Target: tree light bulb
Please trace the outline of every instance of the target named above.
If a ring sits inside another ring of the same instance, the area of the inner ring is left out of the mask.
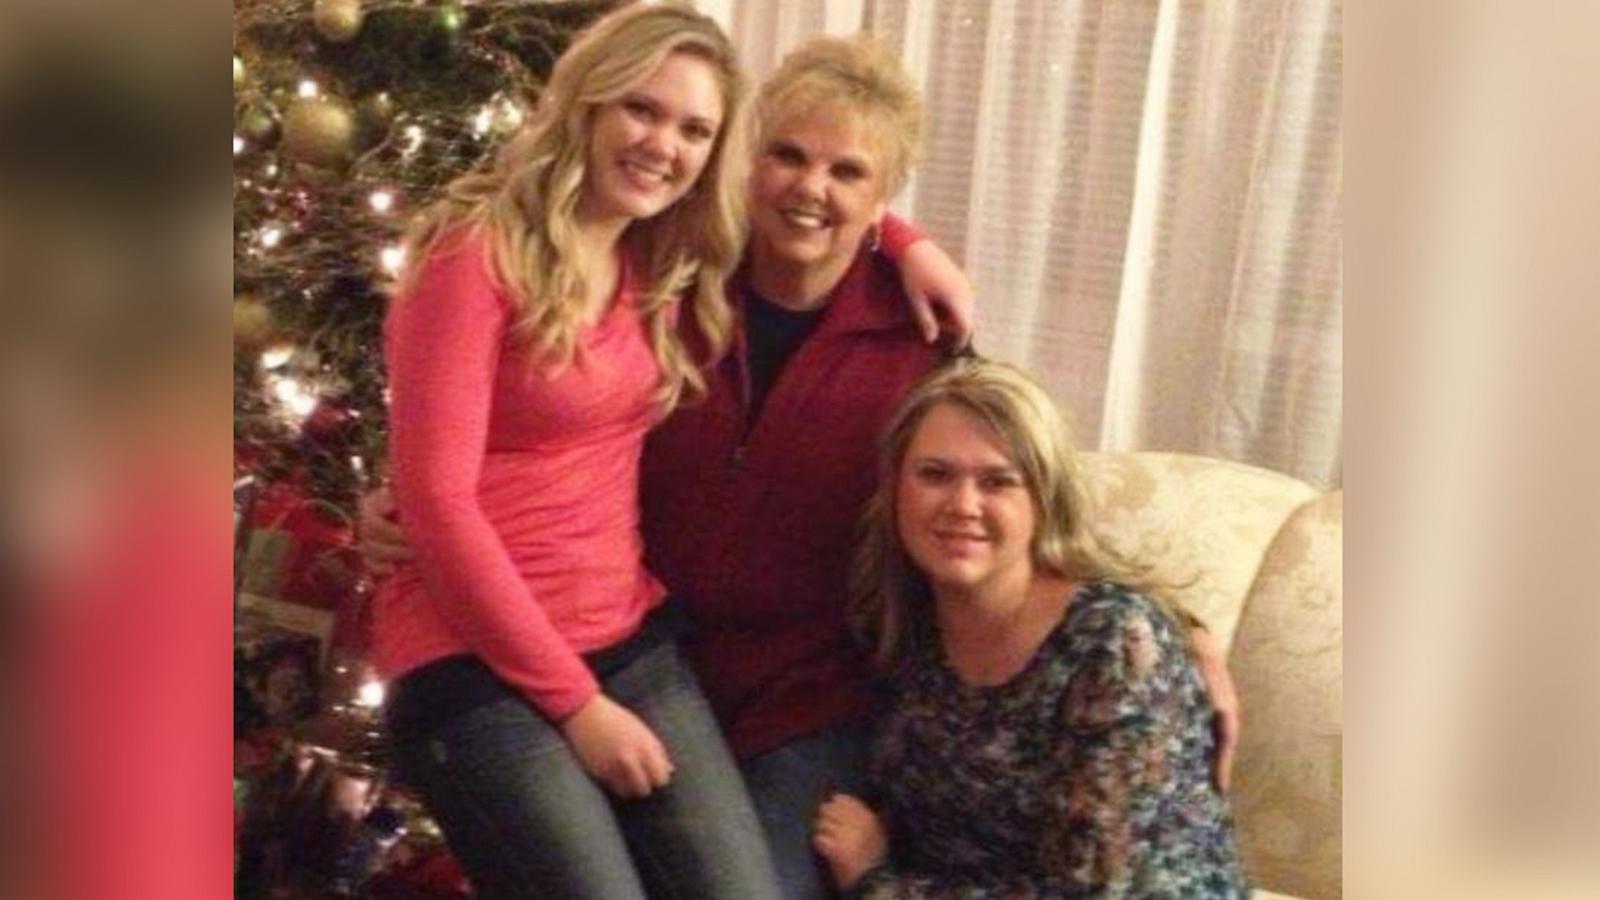
[[[319,93],[319,85],[313,80],[309,79],[305,79],[299,82],[297,92],[299,97],[306,99],[316,98]]]
[[[394,195],[389,190],[376,190],[369,197],[369,204],[374,211],[380,213],[386,213],[393,207],[394,199]]]
[[[262,354],[260,360],[263,367],[270,370],[280,368],[289,362],[293,354],[293,347],[281,346],[265,350]]]
[[[405,261],[405,251],[403,247],[395,245],[383,249],[380,254],[380,261],[383,268],[392,275],[398,274]]]
[[[319,399],[296,379],[287,377],[275,379],[271,389],[276,398],[298,418],[303,419],[310,415]]]
[[[523,108],[513,99],[508,97],[503,99],[499,110],[500,126],[505,132],[514,132],[522,125],[524,118]]]
[[[366,682],[360,687],[356,701],[357,705],[370,709],[375,709],[382,706],[385,695],[384,685],[380,681],[373,680]]]
[[[407,156],[415,154],[420,148],[424,140],[425,133],[421,126],[413,124],[408,126],[402,131],[406,144],[402,149],[403,154]]]

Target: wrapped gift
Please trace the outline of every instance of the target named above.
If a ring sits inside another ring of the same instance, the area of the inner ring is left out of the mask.
[[[359,658],[369,645],[366,603],[369,586],[362,561],[354,545],[354,531],[346,513],[328,502],[309,496],[302,485],[293,480],[253,486],[248,504],[243,507],[241,532],[237,537],[236,605],[239,617],[281,629],[314,634],[321,642],[324,661],[332,649]]]
[[[354,531],[348,514],[327,501],[311,497],[302,485],[286,481],[269,484],[259,490],[248,512],[248,534],[244,540],[240,577],[240,592],[336,612],[357,588],[364,574],[360,557],[354,548]]]
[[[283,727],[308,718],[318,710],[319,700],[322,642],[316,635],[246,620],[236,623],[234,639],[234,671],[235,735],[263,727]]]

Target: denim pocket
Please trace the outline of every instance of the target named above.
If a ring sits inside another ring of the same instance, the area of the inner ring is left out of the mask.
[[[430,764],[451,769],[465,769],[476,775],[492,778],[501,770],[526,764],[528,760],[566,749],[565,739],[549,722],[521,701],[508,699],[473,709],[438,724],[431,733],[421,737],[419,748]]]

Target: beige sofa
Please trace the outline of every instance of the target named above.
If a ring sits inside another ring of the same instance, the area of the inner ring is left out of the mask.
[[[1231,792],[1247,868],[1259,898],[1286,896],[1323,900],[1341,897],[1342,655],[1342,493],[1324,493],[1291,477],[1232,462],[1188,455],[1148,453],[1084,453],[1087,478],[1097,506],[1093,526],[1105,543],[1154,568],[1157,579],[1188,584],[1177,591],[1178,598],[1230,647],[1229,664],[1242,697],[1244,728]]]

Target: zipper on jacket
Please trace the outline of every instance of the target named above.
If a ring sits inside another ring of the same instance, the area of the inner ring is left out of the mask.
[[[739,435],[729,464],[735,470],[743,470],[745,461],[746,447],[754,425],[752,410],[753,399],[748,355],[749,351],[749,342],[746,322],[741,318],[738,324],[739,331],[734,349],[738,364],[740,407]]]

